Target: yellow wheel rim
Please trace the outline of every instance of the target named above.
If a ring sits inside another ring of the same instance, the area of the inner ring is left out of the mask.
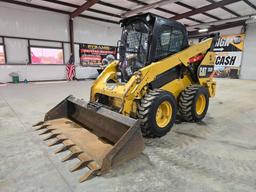
[[[171,104],[167,101],[165,101],[161,103],[158,108],[156,114],[156,122],[158,126],[158,127],[163,128],[165,128],[169,123],[171,119],[172,115],[172,108]]]
[[[199,96],[196,102],[196,112],[199,116],[200,115],[204,112],[206,105],[206,99],[204,95],[199,95]]]

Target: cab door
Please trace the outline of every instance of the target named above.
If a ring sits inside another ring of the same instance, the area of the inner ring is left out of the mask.
[[[184,27],[180,24],[178,26],[176,22],[169,22],[167,23],[159,21],[160,22],[155,22],[157,23],[154,30],[152,52],[151,51],[152,61],[157,61],[164,58],[168,56],[176,53],[182,50],[187,47],[187,38],[186,31],[184,31]]]

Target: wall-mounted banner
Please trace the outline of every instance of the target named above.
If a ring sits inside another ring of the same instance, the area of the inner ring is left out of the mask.
[[[215,77],[220,77],[227,78],[225,77],[234,78],[239,78],[239,74],[240,70],[242,55],[244,43],[244,34],[237,34],[239,35],[234,35],[220,36],[220,37],[216,43],[215,42],[214,51],[216,52],[215,71]]]
[[[80,62],[82,66],[98,66],[102,65],[102,61],[106,58],[108,57],[112,57],[116,58],[116,47],[114,46],[99,45],[91,44],[80,44]]]

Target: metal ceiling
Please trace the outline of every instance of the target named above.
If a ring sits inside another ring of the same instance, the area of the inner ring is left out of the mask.
[[[41,9],[65,14],[69,14],[72,18],[78,16],[103,21],[105,22],[118,24],[120,19],[125,16],[135,15],[134,14],[150,12],[164,17],[177,20],[187,26],[187,27],[191,34],[195,34],[198,29],[205,27],[205,23],[210,23],[209,27],[213,30],[216,29],[222,29],[245,24],[246,18],[251,15],[256,15],[256,0],[86,0],[88,1],[82,0],[0,0],[3,2]],[[235,21],[231,20],[235,18]]]

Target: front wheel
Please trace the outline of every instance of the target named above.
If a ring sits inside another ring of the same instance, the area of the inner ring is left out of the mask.
[[[140,102],[138,106],[138,116],[141,121],[141,128],[143,135],[143,136],[152,138],[155,137],[161,137],[168,133],[172,127],[176,118],[177,108],[176,100],[174,96],[170,93],[166,91],[165,91],[157,89],[149,91]]]

